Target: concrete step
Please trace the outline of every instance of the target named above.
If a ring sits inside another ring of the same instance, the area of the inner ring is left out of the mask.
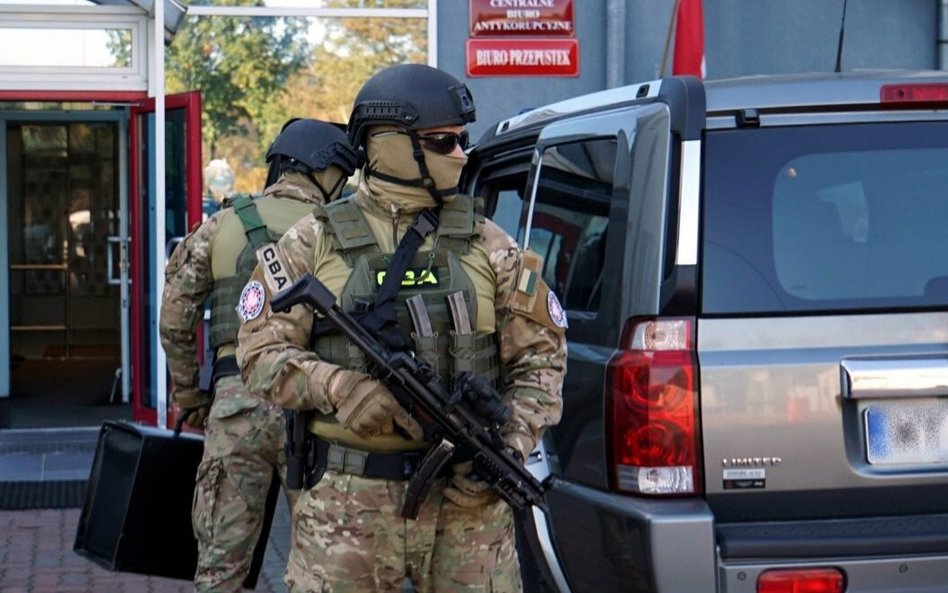
[[[0,430],[0,481],[86,480],[90,472],[99,430],[98,426],[82,428],[63,428]]]

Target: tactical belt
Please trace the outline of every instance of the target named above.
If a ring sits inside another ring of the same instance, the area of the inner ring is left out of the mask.
[[[219,379],[240,374],[240,370],[234,355],[219,357],[214,363],[212,373],[212,381],[215,383]]]
[[[317,437],[310,437],[315,439],[316,449],[316,467],[340,473],[345,473],[374,479],[395,480],[408,480],[421,462],[424,456],[424,451],[419,451],[399,453],[375,453],[331,443]]]

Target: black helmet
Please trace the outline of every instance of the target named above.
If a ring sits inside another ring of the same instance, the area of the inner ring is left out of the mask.
[[[362,87],[355,100],[348,126],[348,137],[353,147],[363,145],[365,128],[372,125],[391,124],[415,130],[451,125],[462,125],[475,121],[475,108],[472,96],[466,85],[444,71],[422,64],[403,64],[386,68],[372,76]]]
[[[304,173],[324,170],[334,164],[342,169],[346,176],[350,176],[361,165],[359,153],[353,149],[340,125],[312,119],[293,118],[287,122],[269,148],[266,155],[266,160],[269,164],[273,159],[280,157],[282,168],[290,168]]]

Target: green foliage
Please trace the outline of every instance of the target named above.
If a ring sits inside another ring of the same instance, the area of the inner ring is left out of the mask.
[[[305,34],[309,23],[303,18],[188,17],[175,35],[166,55],[166,85],[169,93],[196,90],[201,90],[204,116],[202,126],[205,145],[213,156],[220,138],[230,135],[254,134],[253,122],[261,118],[266,104],[282,91],[289,77],[307,62],[311,49]],[[231,4],[259,6],[264,3],[254,0],[237,0]]]
[[[427,55],[426,40],[426,21],[422,19],[322,19],[321,24],[325,33],[313,51],[309,63],[288,81],[286,92],[270,105],[265,114],[265,122],[260,125],[264,137],[274,137],[288,116],[311,117],[342,123],[347,121],[356,95],[364,82],[374,73],[390,65],[413,62],[424,63]],[[403,0],[398,6],[411,5],[412,0]]]
[[[113,67],[126,67],[131,64],[132,54],[132,43],[131,32],[126,29],[106,29],[107,38],[106,45],[114,57]]]
[[[361,18],[333,19],[221,17],[187,17],[175,35],[166,57],[166,85],[169,93],[197,90],[202,91],[205,159],[226,158],[237,174],[236,191],[259,192],[266,174],[264,156],[267,148],[290,117],[312,117],[345,124],[359,88],[374,73],[391,64],[426,61],[426,19],[404,18]],[[326,8],[424,8],[425,0],[326,0]],[[256,0],[232,0],[225,3],[260,6]],[[214,5],[225,5],[223,0],[213,0]]]

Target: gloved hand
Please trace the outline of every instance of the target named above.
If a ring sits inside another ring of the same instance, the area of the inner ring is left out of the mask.
[[[207,392],[202,391],[195,387],[183,388],[175,387],[172,392],[172,400],[181,409],[181,415],[188,414],[185,419],[185,423],[196,428],[202,428],[207,418],[211,402],[211,397]]]
[[[378,381],[363,373],[340,369],[331,379],[329,394],[329,401],[336,411],[335,415],[343,426],[362,438],[366,438],[393,433],[395,425],[403,429],[406,434],[413,439],[419,440],[423,438],[423,430],[416,420],[400,405],[388,389]]]
[[[472,472],[474,462],[469,461],[456,464],[452,468],[454,473],[449,484],[444,491],[445,498],[462,508],[471,509],[494,503],[498,500],[498,496],[490,487],[488,483]]]
[[[503,440],[506,448],[518,456],[521,463],[525,461],[528,455],[532,452],[535,447],[533,437],[522,432],[511,432],[503,435]]]

